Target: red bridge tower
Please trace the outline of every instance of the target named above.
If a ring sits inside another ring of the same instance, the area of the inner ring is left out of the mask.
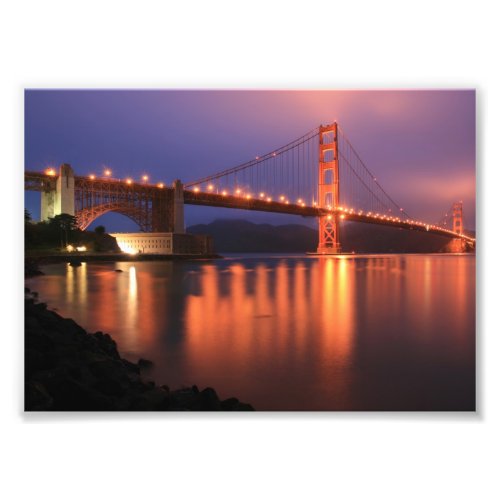
[[[338,207],[339,203],[339,167],[338,126],[335,121],[333,124],[319,127],[319,151],[318,204],[319,208],[334,209]],[[319,217],[319,241],[317,251],[319,253],[335,254],[340,252],[341,250],[338,228],[339,224],[338,215],[335,213]]]

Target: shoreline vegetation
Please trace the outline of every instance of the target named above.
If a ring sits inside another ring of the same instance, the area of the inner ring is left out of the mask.
[[[101,332],[89,333],[71,319],[62,317],[37,300],[37,293],[25,287],[25,411],[253,411],[253,407],[233,397],[221,401],[214,389],[209,387],[200,390],[195,386],[171,390],[167,385],[158,386],[154,382],[143,380],[141,373],[152,363],[142,359],[133,363],[121,357],[118,351],[116,342],[108,334]]]

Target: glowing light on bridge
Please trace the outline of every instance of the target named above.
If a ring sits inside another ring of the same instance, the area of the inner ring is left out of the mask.
[[[200,189],[199,187],[195,187],[194,190],[195,193],[197,193],[201,190]]]
[[[213,191],[214,190],[214,186],[211,184],[209,184],[207,188],[209,191]]]
[[[143,181],[146,182],[149,180],[149,176],[147,175],[143,175],[142,178]]]
[[[262,192],[259,194],[260,198],[264,198],[265,194],[266,193]]]
[[[285,201],[285,196],[283,195],[280,196],[280,201],[283,201],[281,202]]]
[[[108,168],[107,167],[104,171],[104,175],[107,177],[110,177],[112,173],[112,171]]]
[[[131,185],[133,182],[131,178],[127,178],[126,180],[126,184]]]
[[[249,195],[246,195],[246,199],[248,200],[251,199],[251,195],[247,194]]]
[[[96,175],[92,174],[90,175],[89,176],[90,181],[91,180],[95,180],[95,176]]]
[[[45,174],[51,176],[55,176],[56,174],[56,172],[54,168],[50,167],[45,170]]]
[[[164,184],[160,182],[161,183],[159,183],[156,185],[160,188],[163,188],[164,186]]]
[[[226,190],[223,190],[222,192],[222,196],[227,196],[227,194],[228,194]]]

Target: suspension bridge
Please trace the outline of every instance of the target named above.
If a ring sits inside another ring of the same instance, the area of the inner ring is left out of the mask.
[[[104,213],[112,211],[122,213],[135,221],[143,232],[184,232],[184,204],[252,210],[318,218],[318,254],[341,253],[339,226],[343,220],[380,225],[441,235],[455,242],[454,248],[459,252],[475,245],[475,239],[464,233],[462,202],[456,202],[439,222],[425,222],[412,217],[389,195],[363,161],[337,122],[329,125],[322,125],[281,147],[236,166],[218,171],[211,175],[184,183],[176,180],[171,187],[162,183],[152,184],[146,176],[139,182],[128,179],[114,179],[109,176],[99,177],[94,175],[77,176],[69,165],[63,164],[58,171],[51,169],[40,172],[25,172],[25,190],[41,191],[41,219],[45,220],[58,214],[67,213],[76,216],[78,227],[83,230]]]

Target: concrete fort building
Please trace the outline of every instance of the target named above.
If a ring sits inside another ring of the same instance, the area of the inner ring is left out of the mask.
[[[212,238],[208,236],[187,234],[171,232],[165,232],[163,233],[111,233],[111,236],[115,237],[118,245],[123,252],[134,254],[182,255],[210,255],[214,253],[213,250]]]
[[[62,164],[59,168],[59,172],[51,168],[42,174],[31,172],[25,175],[25,189],[41,191],[41,221],[46,220],[63,213],[75,216],[79,229],[86,230],[90,224],[103,214],[113,211],[125,215],[137,223],[142,232],[134,233],[113,233],[121,250],[128,253],[139,254],[190,255],[206,255],[213,254],[212,238],[208,236],[189,234],[185,232],[184,217],[184,188],[179,180],[174,181],[171,188],[161,183],[157,184],[135,183],[130,179],[118,179],[75,176],[73,169],[69,164]]]

